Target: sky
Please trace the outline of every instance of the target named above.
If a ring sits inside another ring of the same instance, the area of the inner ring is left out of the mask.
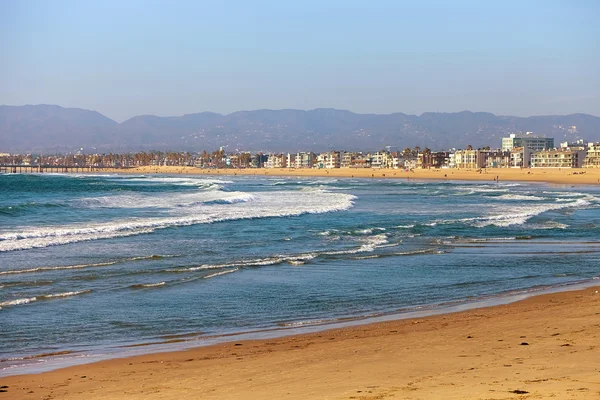
[[[465,0],[319,1],[101,0],[0,0],[0,105],[51,104],[95,110],[119,122],[134,116],[148,114],[167,116],[206,111],[229,113],[240,110],[294,108],[298,109],[337,108],[362,113],[404,113],[480,111],[519,116],[582,113],[600,115],[600,0],[553,0],[501,1]]]

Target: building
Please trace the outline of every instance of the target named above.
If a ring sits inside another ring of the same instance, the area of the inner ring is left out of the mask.
[[[300,152],[293,155],[288,154],[288,166],[299,169],[302,168],[313,168],[316,160],[314,153],[310,152]],[[293,162],[291,161],[293,157]]]
[[[584,150],[565,148],[567,149],[558,149],[538,151],[531,154],[531,168],[579,168],[583,167],[586,157],[587,152]]]
[[[287,166],[287,158],[285,155],[281,154],[270,154],[266,163],[265,164],[265,168],[286,168]]]
[[[511,166],[511,151],[503,151],[493,150],[491,151],[486,151],[482,154],[485,158],[485,163],[483,164],[485,168],[505,168]]]
[[[600,168],[600,141],[595,143],[588,143],[587,148],[587,152],[586,157],[584,163],[584,168]]]
[[[417,157],[416,166],[418,168],[423,168],[427,169],[432,168],[448,168],[450,161],[450,152],[434,152],[426,151],[428,152],[419,153]]]
[[[532,151],[526,147],[519,147],[513,148],[510,152],[510,167],[517,168],[529,168],[531,161],[531,155]]]
[[[502,138],[502,151],[510,151],[514,148],[522,147],[526,147],[532,150],[537,151],[545,150],[554,148],[554,138],[547,138],[542,136],[534,135],[530,132],[525,133],[527,134],[510,134],[508,138]]]
[[[352,167],[352,165],[353,161],[357,159],[362,158],[362,153],[352,152],[341,152],[340,155],[340,167],[343,168],[347,168]]]
[[[457,150],[454,154],[454,167],[458,168],[477,169],[485,167],[485,156],[483,155],[483,151],[474,149],[470,150]]]
[[[389,158],[389,153],[382,151],[381,152],[377,152],[372,154],[369,154],[368,158],[370,158],[370,163],[372,168],[386,168],[391,167],[392,161],[390,156]]]

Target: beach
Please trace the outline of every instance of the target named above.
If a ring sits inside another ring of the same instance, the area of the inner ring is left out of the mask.
[[[500,181],[544,182],[562,184],[581,184],[600,185],[600,169],[594,168],[581,169],[533,168],[500,168],[476,170],[472,169],[419,169],[408,171],[397,169],[346,168],[328,169],[296,169],[292,168],[272,169],[263,168],[257,169],[252,168],[244,169],[201,169],[193,167],[165,166],[146,166],[122,169],[101,169],[105,172],[116,173],[147,174],[190,174],[228,176],[274,176],[307,177],[365,178],[392,179],[459,180],[487,181],[494,182],[496,178]]]
[[[552,183],[515,182],[529,171],[510,179],[504,175],[466,171],[456,180],[450,171],[360,171],[375,175],[340,179],[321,170],[295,171],[325,176],[242,176],[239,170],[200,170],[163,167],[156,169],[132,169],[123,174],[7,174],[0,176],[7,194],[0,204],[0,315],[3,333],[0,337],[0,399],[200,398],[205,399],[442,399],[597,398],[600,393],[600,364],[597,347],[600,342],[600,288],[567,290],[597,283],[600,252],[599,185],[569,184],[568,178],[592,178],[594,171],[566,171]],[[275,170],[245,170],[249,174]],[[481,176],[491,180],[468,182]],[[506,299],[521,300],[500,306]]]
[[[600,397],[600,359],[597,354],[600,341],[600,296],[597,286],[581,290],[539,295],[514,303],[423,318],[385,322],[267,340],[235,342],[172,353],[153,354],[123,359],[117,359],[36,374],[0,378],[1,398],[22,399],[282,399],[589,399]]]

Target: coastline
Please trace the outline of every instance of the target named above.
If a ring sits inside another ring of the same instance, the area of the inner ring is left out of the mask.
[[[108,168],[92,173],[143,174],[178,174],[216,176],[251,176],[274,177],[317,177],[340,178],[375,178],[379,179],[452,180],[479,181],[494,182],[497,177],[500,183],[504,181],[541,182],[561,184],[600,185],[600,169],[566,169],[544,168],[527,169],[509,168],[500,168],[483,170],[459,169],[439,169],[406,171],[398,169],[359,169],[349,168],[327,169],[269,169],[265,168],[255,169],[201,169],[193,167],[163,166],[147,166],[123,169],[114,169]]]
[[[168,398],[243,399],[250,398],[281,399],[329,398],[334,399],[422,398],[523,398],[517,391],[524,391],[535,398],[590,398],[600,394],[600,361],[595,350],[600,343],[600,295],[598,286],[581,289],[539,294],[510,303],[410,319],[397,319],[267,339],[235,341],[172,352],[148,354],[69,367],[39,374],[18,375],[0,378],[0,385],[12,399],[65,398]]]

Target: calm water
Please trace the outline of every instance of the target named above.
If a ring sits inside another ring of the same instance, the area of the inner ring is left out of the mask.
[[[44,363],[45,359],[30,356],[67,351],[79,356],[107,351],[128,345],[313,324],[343,318],[378,314],[591,280],[600,276],[600,189],[590,186],[575,187],[537,184],[340,179],[248,178],[215,179],[187,176],[135,176],[19,175],[0,175],[0,374],[14,373],[17,366]]]

